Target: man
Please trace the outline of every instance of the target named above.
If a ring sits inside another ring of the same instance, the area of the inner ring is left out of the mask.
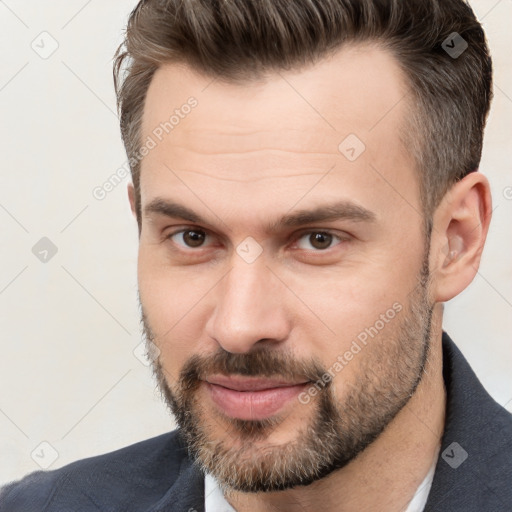
[[[3,489],[0,511],[301,511],[507,511],[512,509],[512,417],[485,392],[460,352],[442,329],[443,303],[465,290],[477,272],[491,216],[489,181],[478,171],[484,126],[491,95],[491,64],[483,32],[469,6],[461,0],[295,0],[144,0],[130,16],[125,43],[116,56],[115,73],[123,136],[133,174],[128,197],[140,231],[138,277],[144,329],[158,383],[180,426],[179,430],[99,457],[83,460],[55,471],[35,473]]]

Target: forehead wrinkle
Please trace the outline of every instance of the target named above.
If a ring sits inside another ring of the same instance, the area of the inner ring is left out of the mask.
[[[322,153],[329,147],[335,152],[339,142],[339,135],[326,130],[323,122],[313,121],[307,123],[300,128],[292,127],[280,123],[279,129],[269,130],[254,124],[259,121],[254,119],[250,125],[242,126],[243,120],[239,119],[231,119],[217,126],[215,130],[210,128],[203,128],[201,124],[192,128],[186,125],[181,125],[176,128],[169,139],[170,147],[182,147],[186,149],[191,149],[195,146],[201,149],[209,145],[217,146],[221,143],[225,143],[229,146],[231,142],[235,143],[237,148],[243,145],[247,147],[253,146],[255,150],[271,150],[295,152],[314,152]],[[345,125],[350,127],[352,131],[359,130],[361,126],[351,126],[350,120],[346,120]],[[299,121],[296,115],[294,115],[295,127]],[[311,148],[313,151],[304,151],[304,148]],[[276,148],[275,141],[279,139],[279,144]],[[265,120],[266,124],[270,121]]]
[[[339,153],[337,145],[333,144],[333,151],[317,151],[302,149],[298,150],[292,149],[284,149],[281,147],[258,146],[253,149],[244,149],[237,151],[230,150],[226,152],[221,150],[212,151],[208,151],[201,148],[193,148],[182,145],[174,144],[170,147],[170,151],[178,149],[202,155],[214,155],[223,156],[243,154],[261,153],[276,154],[284,153],[286,154],[290,153],[298,156],[305,155],[331,156]]]
[[[329,170],[329,168],[325,169],[323,168],[316,172],[284,174],[283,175],[275,174],[264,176],[257,176],[259,177],[251,176],[250,172],[243,176],[242,172],[238,173],[241,175],[240,179],[217,176],[204,171],[188,170],[179,169],[174,171],[178,174],[182,173],[196,175],[204,176],[211,179],[224,182],[243,183],[252,183],[279,178],[283,179],[292,178],[298,178],[310,176],[316,176],[326,174]]]

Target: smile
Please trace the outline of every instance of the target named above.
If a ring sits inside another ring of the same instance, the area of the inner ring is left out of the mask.
[[[209,377],[205,382],[206,388],[214,404],[226,415],[230,417],[245,420],[261,420],[275,415],[287,404],[297,397],[309,383],[308,381],[294,382],[270,379],[252,378],[238,378],[221,376]]]

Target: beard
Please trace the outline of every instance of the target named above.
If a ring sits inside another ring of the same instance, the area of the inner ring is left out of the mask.
[[[209,413],[198,398],[200,383],[212,374],[270,377],[298,381],[320,382],[329,370],[316,359],[297,360],[293,355],[270,347],[245,353],[231,353],[221,348],[213,354],[192,356],[185,363],[176,382],[170,387],[159,357],[152,364],[161,393],[177,421],[179,429],[192,457],[203,471],[214,476],[224,491],[259,492],[272,492],[310,484],[345,466],[374,441],[409,401],[421,381],[429,356],[431,323],[433,308],[428,299],[428,253],[417,286],[411,293],[409,303],[354,359],[359,366],[350,382],[343,383],[343,394],[338,399],[333,383],[337,378],[329,380],[307,406],[297,401],[294,413],[300,407],[306,408],[292,426],[296,433],[293,439],[284,443],[271,443],[267,438],[287,419],[277,416],[261,420],[245,420]],[[142,308],[142,319],[146,341],[158,344]],[[215,422],[218,430],[222,429],[223,435],[215,434]],[[343,372],[336,377],[343,379]]]

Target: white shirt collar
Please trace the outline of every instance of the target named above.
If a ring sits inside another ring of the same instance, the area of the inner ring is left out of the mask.
[[[226,500],[218,483],[214,477],[208,473],[205,476],[205,512],[236,512]]]

